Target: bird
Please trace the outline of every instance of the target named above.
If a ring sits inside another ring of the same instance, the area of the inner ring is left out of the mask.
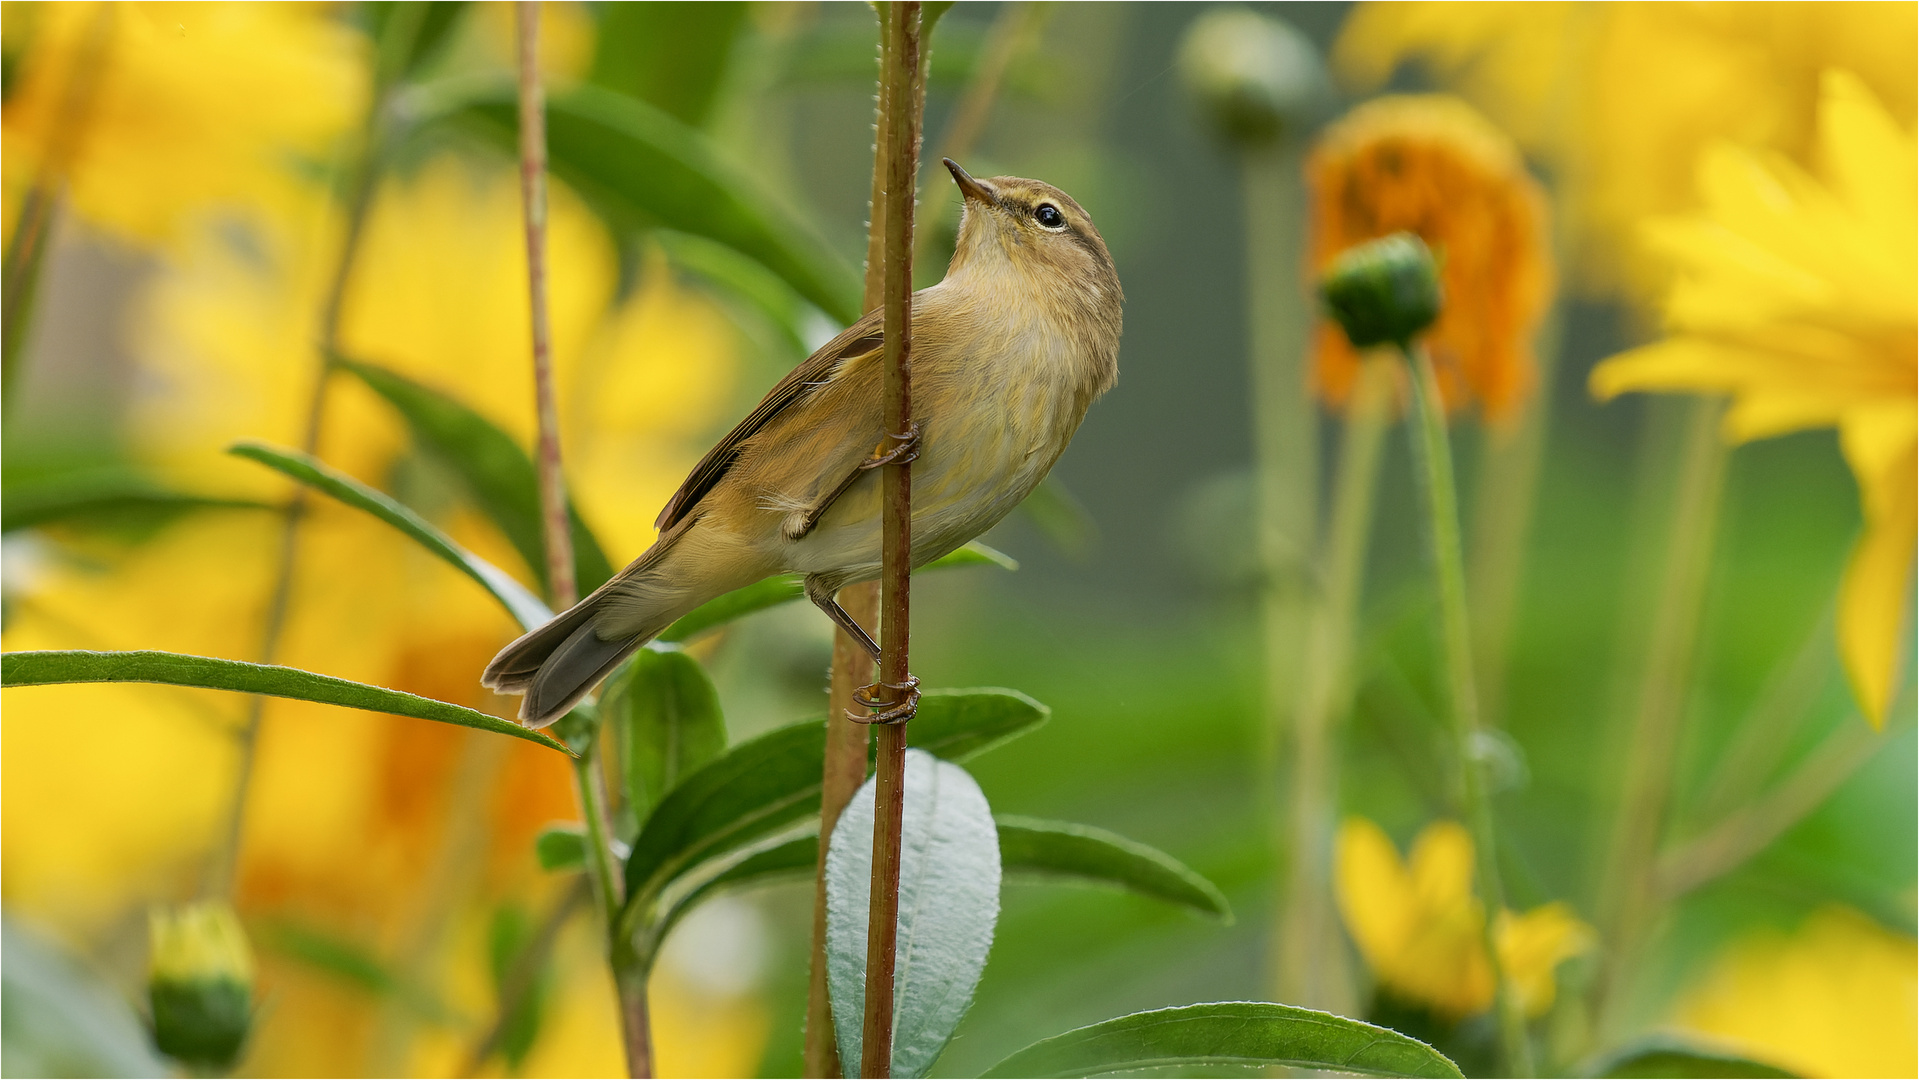
[[[834,599],[841,586],[876,579],[881,573],[881,464],[912,459],[911,566],[920,567],[960,547],[1001,521],[1039,484],[1062,454],[1094,401],[1116,384],[1124,297],[1114,262],[1090,215],[1065,192],[1044,182],[1009,176],[975,178],[950,159],[942,159],[963,197],[955,249],[943,280],[913,295],[911,373],[914,433],[905,441],[890,440],[882,418],[882,311],[869,312],[784,376],[753,411],[701,458],[658,516],[658,540],[595,592],[503,648],[481,674],[484,687],[522,697],[519,722],[538,729],[562,717],[628,657],[698,605],[778,573],[803,574],[805,595],[877,659],[879,647]]]

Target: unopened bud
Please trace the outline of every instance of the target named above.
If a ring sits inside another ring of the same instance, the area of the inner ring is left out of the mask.
[[[1242,8],[1229,8],[1211,11],[1195,20],[1186,33],[1177,57],[1183,82],[1199,102],[1220,134],[1234,145],[1248,148],[1272,142],[1290,127],[1306,123],[1328,98],[1327,82],[1321,62],[1311,42],[1286,22]]]
[[[1349,248],[1336,257],[1321,278],[1320,291],[1329,315],[1340,324],[1355,349],[1390,344],[1405,345],[1437,318],[1443,305],[1438,271],[1433,255],[1422,240],[1414,234],[1401,232]]]
[[[224,1067],[234,1062],[249,1032],[252,1015],[253,959],[245,933],[233,908],[224,902],[203,902],[176,909],[154,908],[150,913],[149,992],[156,1046],[169,1056],[191,1064]]]

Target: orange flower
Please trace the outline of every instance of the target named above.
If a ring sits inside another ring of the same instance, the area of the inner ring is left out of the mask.
[[[1532,339],[1554,286],[1544,197],[1509,139],[1461,101],[1444,95],[1386,96],[1362,105],[1328,128],[1308,159],[1306,173],[1312,201],[1311,277],[1347,247],[1403,230],[1418,234],[1441,256],[1445,309],[1427,337],[1449,409],[1477,400],[1488,420],[1509,418],[1532,386]],[[1318,329],[1315,345],[1317,386],[1325,400],[1338,405],[1349,397],[1359,357],[1336,325],[1325,321]]]

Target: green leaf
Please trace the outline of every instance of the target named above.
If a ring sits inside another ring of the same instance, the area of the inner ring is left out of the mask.
[[[1008,871],[1106,884],[1185,907],[1228,923],[1232,921],[1231,909],[1222,893],[1213,883],[1162,851],[1112,832],[1085,825],[1012,816],[997,817],[1002,862]]]
[[[1450,1060],[1425,1044],[1385,1028],[1315,1010],[1262,1002],[1226,1002],[1198,1004],[1131,1014],[1081,1028],[1035,1043],[996,1064],[985,1077],[1081,1077],[1158,1068],[1233,1066],[1281,1066],[1379,1076],[1452,1078],[1462,1076]]]
[[[270,504],[254,500],[211,497],[169,490],[129,467],[110,465],[58,471],[49,475],[24,478],[8,475],[0,526],[6,532],[58,523],[141,529],[192,511],[220,509],[278,509]]]
[[[417,984],[392,971],[369,947],[319,928],[286,920],[273,920],[260,927],[262,945],[328,975],[372,996],[397,1001],[423,1019],[440,1025],[454,1022],[454,1015],[429,988]]]
[[[603,695],[601,705],[602,721],[616,726],[627,804],[635,818],[632,831],[681,780],[726,751],[727,735],[716,690],[700,662],[680,651],[641,649],[627,665],[625,673]]]
[[[793,290],[790,285],[759,263],[732,248],[702,236],[666,229],[654,229],[648,235],[659,245],[673,265],[746,304],[777,331],[782,345],[796,358],[810,354],[809,344],[820,344],[842,328]]]
[[[451,703],[289,667],[149,650],[106,652],[74,651],[20,651],[0,654],[0,684],[8,688],[74,683],[143,682],[226,690],[317,702],[442,722],[520,738],[567,753],[567,746],[543,734],[494,716]]]
[[[477,507],[500,528],[522,557],[544,593],[548,588],[537,474],[533,460],[510,435],[467,406],[440,391],[372,364],[340,359],[339,365],[357,376],[401,413],[418,445],[464,482]],[[601,548],[574,508],[570,508],[578,590],[583,596],[611,577],[613,572]]]
[[[121,994],[67,950],[8,917],[0,922],[0,950],[6,961],[0,968],[0,1072],[7,1076],[153,1077],[174,1075],[172,1066],[153,1049],[144,1023]]]
[[[820,235],[763,190],[761,185],[731,163],[709,137],[643,100],[588,84],[551,98],[547,109],[548,154],[554,173],[585,197],[620,232],[660,226],[713,239],[755,260],[789,284],[800,295],[846,325],[860,317],[860,281],[855,271]],[[505,152],[517,146],[515,99],[505,88],[487,88],[468,98],[451,117],[479,132]]]
[[[1736,1054],[1669,1035],[1662,1034],[1635,1041],[1581,1067],[1577,1075],[1610,1078],[1670,1077],[1675,1078],[1790,1078],[1799,1074]]]
[[[439,0],[397,0],[393,2],[364,3],[357,6],[367,21],[369,34],[377,43],[379,75],[388,84],[410,78],[437,57],[446,44],[467,6],[466,2],[443,2]]]
[[[1074,559],[1086,559],[1100,539],[1097,523],[1079,500],[1055,477],[1048,475],[1020,504],[1019,509],[1061,552]]]
[[[895,980],[895,1020],[890,1076],[923,1077],[936,1061],[969,1006],[989,952],[999,911],[1000,858],[994,823],[985,797],[966,770],[911,748],[906,753]],[[869,778],[844,809],[830,841],[827,859],[827,965],[832,1011],[842,1062],[849,1078],[860,1074],[874,833],[876,778]]]
[[[548,621],[553,613],[535,595],[507,573],[458,546],[450,538],[399,502],[310,456],[255,441],[244,441],[229,448],[229,453],[255,461],[321,491],[347,505],[366,512],[391,525],[469,577],[496,598],[523,629],[530,630]]]
[[[653,933],[655,943],[662,942],[672,926],[707,897],[720,891],[812,874],[817,867],[818,845],[817,835],[806,835],[753,853],[719,873],[703,881],[668,904]]]
[[[542,869],[551,872],[584,870],[586,865],[586,841],[583,827],[578,825],[558,824],[543,829],[535,838],[535,855]]]
[[[684,642],[743,616],[801,598],[804,594],[802,575],[786,574],[772,577],[723,595],[697,608],[672,624],[659,636],[658,641],[672,643]],[[975,540],[920,569],[936,570],[979,565],[992,565],[1015,571],[1019,564],[1009,556]]]
[[[735,2],[662,2],[638,4],[612,4],[602,7],[590,82],[646,102],[695,128],[705,123],[724,78],[746,15],[746,4]]]
[[[824,720],[812,720],[781,728],[737,745],[690,775],[667,794],[642,827],[626,863],[629,920],[643,914],[655,925],[661,913],[647,911],[667,885],[703,861],[743,850],[818,811],[825,742]],[[910,730],[914,746],[949,760],[965,760],[1035,728],[1047,718],[1048,709],[1024,695],[1007,689],[927,690]]]
[[[503,1018],[498,1048],[507,1065],[509,1075],[516,1074],[539,1036],[552,983],[552,957],[548,954],[511,1016]],[[496,995],[503,1000],[515,960],[537,935],[538,930],[525,910],[516,904],[506,903],[496,909],[489,934],[488,957]]]

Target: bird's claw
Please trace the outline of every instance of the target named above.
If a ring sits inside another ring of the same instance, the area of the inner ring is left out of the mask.
[[[893,464],[905,464],[916,460],[920,447],[920,430],[917,422],[909,422],[909,431],[903,435],[888,432],[884,439],[893,444],[892,448],[867,459],[858,467],[862,472]]]
[[[845,715],[849,721],[862,724],[880,724],[887,725],[904,723],[914,717],[921,695],[918,678],[909,675],[904,683],[877,682],[855,690],[852,696],[857,704],[873,711],[869,714],[859,715],[853,710],[847,710]]]

